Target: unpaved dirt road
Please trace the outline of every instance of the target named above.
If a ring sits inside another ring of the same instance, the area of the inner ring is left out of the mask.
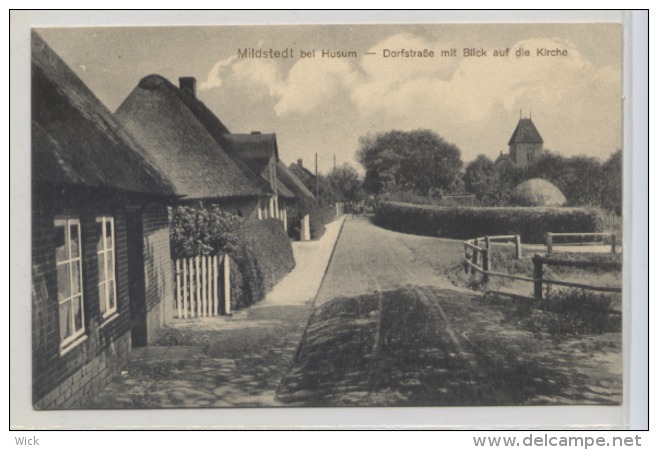
[[[284,404],[313,406],[496,405],[615,403],[621,401],[621,358],[619,333],[580,337],[576,339],[548,340],[544,334],[523,327],[517,310],[507,305],[489,304],[480,295],[453,286],[443,273],[460,262],[463,244],[456,241],[402,234],[376,227],[366,218],[358,217],[346,222],[315,304],[315,309],[292,366],[277,392],[277,400]]]

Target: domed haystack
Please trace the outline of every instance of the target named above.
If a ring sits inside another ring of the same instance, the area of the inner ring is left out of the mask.
[[[512,190],[510,197],[511,203],[521,206],[561,206],[566,203],[566,199],[562,192],[553,184],[545,180],[538,178],[534,178],[521,183]]]

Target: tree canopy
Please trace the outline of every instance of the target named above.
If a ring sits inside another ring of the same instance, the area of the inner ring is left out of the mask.
[[[494,164],[486,155],[480,155],[474,160],[467,164],[464,175],[465,188],[476,197],[483,205],[499,206],[508,204],[510,190],[527,179],[540,178],[549,181],[559,188],[565,196],[569,206],[599,206],[621,215],[622,178],[621,161],[621,149],[612,154],[606,162],[602,163],[596,158],[581,156],[565,157],[546,149],[539,158],[525,168],[518,167],[508,160]]]
[[[335,196],[336,201],[351,202],[357,202],[363,199],[362,181],[356,169],[347,163],[343,165],[335,168],[327,175],[326,180]]]
[[[412,131],[391,131],[374,135],[370,135],[360,138],[360,144],[356,157],[366,170],[363,186],[366,191],[373,194],[390,193],[408,191],[425,196],[430,196],[434,193],[447,193],[456,191],[461,182],[460,172],[462,167],[461,152],[455,145],[447,142],[436,133],[430,130],[416,130]]]

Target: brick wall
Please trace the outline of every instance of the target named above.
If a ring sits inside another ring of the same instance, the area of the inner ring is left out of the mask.
[[[32,385],[34,406],[41,409],[79,407],[91,396],[104,387],[128,362],[130,350],[130,309],[129,305],[125,212],[120,203],[91,193],[59,189],[35,187],[33,191],[32,229]],[[82,237],[82,264],[85,325],[85,340],[62,355],[60,351],[55,250],[55,218],[63,213],[79,217]],[[115,219],[116,259],[117,315],[102,323],[99,304],[96,241],[96,216],[110,213]]]
[[[169,226],[168,221],[168,211],[166,206],[154,203],[145,206],[142,211],[143,217],[143,243],[145,279],[145,295],[147,330],[147,342],[151,343],[155,338],[158,331],[165,323],[173,318],[174,296],[173,264],[171,259]]]

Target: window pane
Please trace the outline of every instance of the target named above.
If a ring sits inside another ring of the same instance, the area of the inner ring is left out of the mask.
[[[57,265],[57,275],[58,297],[58,301],[60,302],[67,299],[71,296],[70,287],[70,282],[69,265],[67,264]]]
[[[116,306],[115,301],[115,286],[113,282],[108,282],[109,303],[109,309],[114,309]]]
[[[107,275],[107,279],[114,279],[114,260],[113,256],[114,252],[112,251],[108,251],[107,254],[107,272],[106,270]]]
[[[97,251],[100,251],[104,250],[103,243],[103,222],[101,221],[96,223],[96,235],[98,240],[97,243]]]
[[[74,258],[79,256],[79,230],[77,224],[70,224],[71,253],[71,257]]]
[[[63,261],[68,259],[68,252],[66,240],[66,231],[65,227],[61,226],[57,226],[55,229],[55,237],[56,257],[56,261]]]
[[[99,297],[99,302],[101,315],[105,314],[106,310],[107,310],[106,301],[106,285],[105,283],[101,283],[98,287]]]
[[[106,280],[105,275],[105,253],[101,253],[97,255],[98,267],[98,271],[99,283],[101,283]]]
[[[72,331],[70,327],[70,302],[66,302],[59,305],[59,320],[60,336],[60,340],[63,340],[72,334]]]
[[[83,328],[82,311],[82,300],[81,296],[79,296],[74,298],[72,302],[73,304],[73,308],[74,330],[77,331],[81,330]]]
[[[112,248],[113,246],[112,225],[111,221],[107,220],[105,223],[105,228],[106,242],[107,248]]]
[[[76,261],[71,264],[72,278],[72,294],[75,295],[81,293],[81,288],[80,265],[80,261]]]

